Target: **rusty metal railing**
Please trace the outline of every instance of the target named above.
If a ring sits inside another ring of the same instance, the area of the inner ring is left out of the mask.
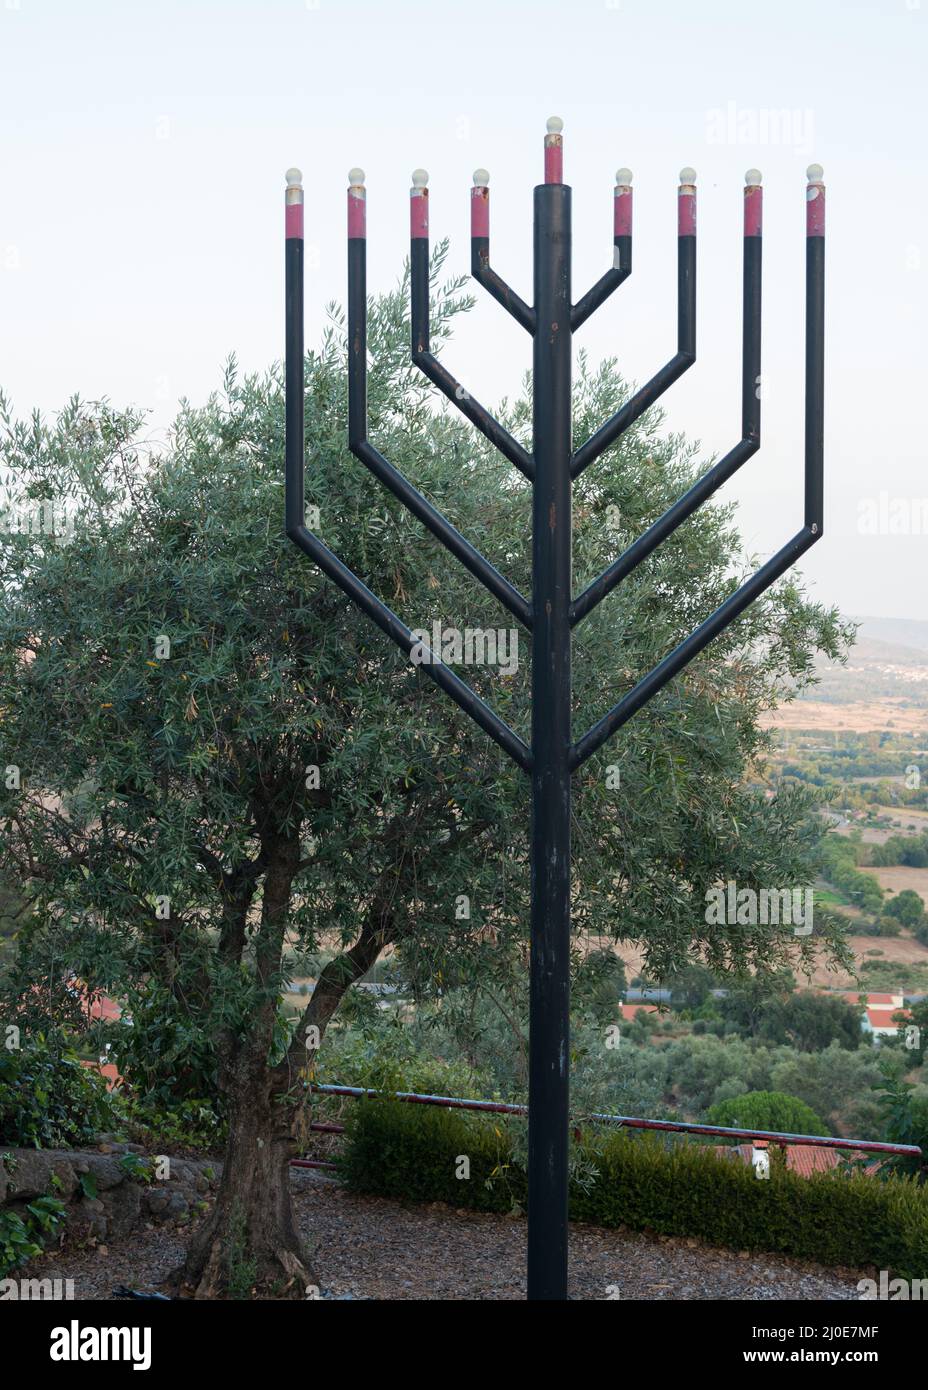
[[[922,1157],[922,1149],[915,1145],[848,1139],[716,1126],[684,1122],[649,1120],[641,1118],[594,1112],[582,1118],[588,1121],[622,1128],[705,1135],[728,1139],[759,1140],[782,1147],[793,1145],[885,1155]],[[406,1092],[391,1092],[359,1087],[313,1084],[312,1091],[321,1096],[340,1096],[353,1099],[390,1099],[405,1103],[430,1105],[488,1113],[528,1116],[528,1105]],[[334,1122],[319,1121],[310,1123],[310,1131],[332,1134],[345,1133],[345,1127]],[[291,1166],[320,1169],[336,1169],[336,1164],[321,1160],[291,1159]]]

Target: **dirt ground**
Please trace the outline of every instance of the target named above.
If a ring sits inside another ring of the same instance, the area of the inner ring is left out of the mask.
[[[896,894],[905,889],[910,889],[916,892],[928,903],[928,868],[916,868],[905,866],[889,866],[887,867],[863,867],[861,871],[873,876],[884,890]]]
[[[499,1301],[524,1299],[525,1223],[522,1219],[454,1210],[437,1204],[421,1208],[349,1194],[334,1182],[307,1169],[293,1174],[294,1203],[301,1232],[313,1256],[322,1296],[345,1299]],[[694,1240],[656,1237],[575,1224],[571,1228],[570,1296],[577,1300],[719,1300],[724,1301],[857,1300],[856,1284],[865,1271],[831,1270],[773,1255],[715,1250]],[[33,1265],[31,1277],[73,1279],[76,1299],[109,1298],[115,1285],[152,1292],[183,1257],[183,1242],[176,1232],[146,1231],[107,1248],[105,1254],[60,1252]]]

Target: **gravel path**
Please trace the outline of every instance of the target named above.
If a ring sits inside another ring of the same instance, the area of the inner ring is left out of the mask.
[[[300,1229],[311,1251],[321,1286],[335,1296],[392,1300],[518,1300],[524,1298],[525,1222],[519,1219],[453,1210],[440,1205],[405,1207],[389,1200],[351,1195],[333,1181],[308,1170],[293,1173],[294,1205]],[[632,1299],[651,1300],[854,1300],[860,1272],[829,1270],[778,1256],[720,1251],[693,1241],[575,1225],[571,1227],[571,1297],[578,1300]],[[185,1241],[174,1231],[152,1230],[107,1247],[105,1253],[64,1251],[38,1263],[28,1272],[34,1277],[74,1279],[76,1298],[108,1298],[116,1285],[153,1290],[183,1258]]]

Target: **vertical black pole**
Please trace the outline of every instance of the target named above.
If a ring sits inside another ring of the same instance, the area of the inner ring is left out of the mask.
[[[571,686],[569,605],[571,598],[571,479],[570,188],[551,181],[534,189],[534,282],[537,329],[534,340],[533,430],[535,469],[533,504],[533,639],[531,913],[528,1231],[528,1298],[534,1300],[567,1298],[568,1119],[569,1087],[570,790]]]
[[[304,497],[304,351],[303,194],[300,170],[288,170],[285,215],[285,451],[286,464],[285,485],[285,523],[288,535],[303,524],[305,512]]]
[[[805,403],[805,523],[818,538],[823,533],[824,513],[823,485],[824,481],[824,330],[825,230],[825,193],[821,166],[814,165],[808,170],[809,184],[807,192],[806,326]]]
[[[762,314],[763,196],[759,172],[751,170],[748,175],[755,180],[746,186],[744,211],[743,275],[742,414],[742,439],[759,442],[761,429],[761,326]]]

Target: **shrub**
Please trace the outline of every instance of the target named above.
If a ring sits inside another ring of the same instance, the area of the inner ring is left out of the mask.
[[[749,1165],[720,1157],[706,1147],[614,1132],[589,1135],[579,1147],[570,1196],[570,1218],[599,1225],[701,1238],[717,1246],[775,1252],[832,1265],[859,1266],[872,1264],[905,1278],[928,1277],[928,1189],[905,1177],[881,1182],[862,1174],[820,1174],[806,1178],[775,1165],[769,1180],[758,1181]],[[508,1212],[525,1204],[526,1175],[514,1160],[511,1128],[500,1118],[378,1100],[358,1103],[348,1121],[346,1150],[338,1163],[344,1180],[355,1191],[407,1201],[437,1201],[484,1211]],[[461,1157],[470,1159],[470,1178],[458,1177]]]
[[[60,1200],[49,1196],[42,1196],[25,1206],[21,1211],[11,1208],[0,1211],[0,1277],[41,1254],[47,1237],[53,1237],[64,1220],[65,1206]]]
[[[805,1102],[791,1095],[774,1091],[754,1091],[714,1104],[706,1114],[708,1124],[734,1128],[766,1130],[797,1134],[827,1135],[830,1131],[821,1119]]]
[[[192,1098],[172,1103],[163,1103],[148,1095],[138,1099],[128,1098],[123,1107],[126,1126],[132,1138],[148,1147],[164,1151],[202,1150],[215,1151],[221,1147],[226,1137],[226,1122],[211,1100]]]
[[[351,1189],[406,1200],[426,1202],[439,1201],[484,1211],[507,1212],[526,1203],[526,1175],[513,1163],[511,1134],[506,1123],[467,1112],[379,1099],[356,1102],[346,1118],[346,1147],[337,1161],[342,1178]],[[469,1159],[469,1177],[458,1177],[461,1157]]]
[[[116,1110],[102,1077],[93,1069],[82,1066],[76,1054],[65,1049],[52,1047],[40,1036],[21,1050],[11,1051],[0,1049],[0,1140],[8,1144],[36,1148],[59,1147],[90,1142],[100,1133],[112,1128],[116,1119]]]

